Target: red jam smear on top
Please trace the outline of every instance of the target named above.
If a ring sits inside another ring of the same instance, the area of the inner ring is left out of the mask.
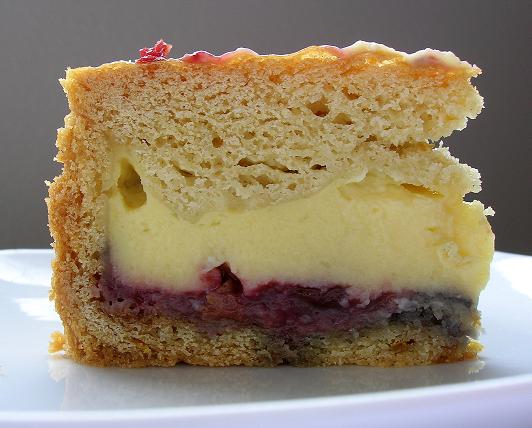
[[[165,43],[161,38],[153,47],[149,48],[143,48],[139,50],[139,59],[135,60],[137,64],[150,63],[152,62],[166,60],[173,45]]]
[[[454,54],[447,52],[443,52],[427,49],[411,54],[407,54],[398,52],[381,44],[361,42],[356,42],[355,44],[342,48],[329,45],[313,46],[286,56],[301,54],[313,56],[316,52],[320,53],[324,52],[339,59],[346,58],[361,54],[374,52],[383,54],[393,59],[397,58],[408,61],[412,66],[433,67],[443,67],[448,69],[457,68],[472,68],[468,63],[460,61]],[[187,54],[178,59],[184,63],[198,64],[220,64],[233,59],[241,59],[242,57],[261,56],[255,52],[246,48],[238,48],[238,49],[219,55],[215,55],[205,51],[198,51],[191,54]],[[135,61],[138,64],[148,63],[167,60],[172,45],[166,43],[161,39],[152,48],[144,48],[139,50],[140,58]],[[475,72],[477,74],[481,71],[477,68]],[[272,55],[277,57],[286,55]]]
[[[182,57],[181,61],[189,63],[209,63],[216,62],[220,61],[220,57],[214,55],[206,51],[198,51],[191,54],[187,54]]]
[[[198,51],[191,54],[187,54],[180,58],[181,61],[188,63],[194,63],[198,64],[203,63],[219,63],[232,58],[238,55],[241,56],[241,55],[258,56],[258,54],[250,49],[244,48],[239,48],[233,51],[227,52],[221,55],[215,55],[210,53],[206,51]]]
[[[343,58],[346,57],[346,53],[345,49],[330,45],[321,45],[320,48],[321,48],[330,54],[339,58]]]

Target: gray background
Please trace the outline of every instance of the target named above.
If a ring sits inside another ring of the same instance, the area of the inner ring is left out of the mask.
[[[485,73],[475,82],[487,102],[483,113],[464,130],[446,139],[454,155],[481,170],[484,188],[479,198],[498,212],[491,222],[497,236],[496,249],[532,254],[532,146],[528,130],[530,121],[531,9],[529,1],[287,1],[59,1],[0,1],[0,248],[48,247],[50,239],[47,228],[44,181],[59,173],[59,165],[53,162],[55,134],[67,112],[66,101],[57,80],[68,66],[97,65],[117,59],[134,59],[138,48],[151,44],[161,37],[173,44],[173,56],[202,49],[218,54],[244,45],[260,53],[288,53],[312,44],[348,45],[357,40],[378,41],[400,50],[411,52],[427,47],[453,51],[460,57],[480,66]]]

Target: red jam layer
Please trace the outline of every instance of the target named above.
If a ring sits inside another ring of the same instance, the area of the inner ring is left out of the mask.
[[[129,284],[122,281],[117,273],[110,266],[101,278],[95,291],[105,311],[112,314],[131,316],[146,316],[163,315],[191,321],[208,332],[235,326],[253,326],[282,335],[298,336],[335,331],[358,330],[367,327],[385,325],[390,322],[410,322],[425,325],[441,325],[453,336],[473,335],[471,317],[475,311],[470,301],[459,297],[439,293],[432,295],[413,291],[385,292],[368,299],[366,294],[360,292],[360,298],[355,297],[342,286],[334,285],[318,288],[295,284],[284,284],[273,281],[259,287],[249,294],[244,294],[240,280],[225,263],[204,276],[208,283],[208,288],[201,291],[187,292],[176,292]]]
[[[150,48],[143,48],[139,50],[139,59],[135,60],[137,64],[148,63],[159,61],[167,59],[168,56],[172,47],[172,45],[165,43],[162,39],[156,42],[154,46]]]

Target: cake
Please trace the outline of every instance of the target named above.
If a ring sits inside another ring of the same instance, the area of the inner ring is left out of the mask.
[[[495,238],[486,217],[493,212],[478,201],[464,202],[464,195],[481,191],[479,171],[455,159],[439,140],[462,128],[481,111],[483,101],[470,80],[480,74],[480,69],[458,59],[454,54],[427,49],[408,55],[379,44],[359,42],[345,48],[314,46],[289,55],[259,55],[245,48],[217,56],[203,51],[168,60],[170,45],[160,41],[152,48],[141,49],[138,61],[119,61],[95,67],[68,69],[62,83],[71,109],[57,138],[57,160],[63,164],[62,174],[50,184],[47,202],[54,250],[52,296],[64,327],[64,338],[57,336],[54,351],[63,346],[72,360],[93,365],[126,367],[171,366],[180,363],[214,366],[334,365],[405,366],[474,359],[482,346],[476,341],[480,323],[477,300],[488,279]]]

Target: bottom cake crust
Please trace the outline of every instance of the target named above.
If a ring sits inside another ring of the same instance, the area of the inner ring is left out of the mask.
[[[82,324],[77,323],[65,323],[65,349],[68,356],[79,362],[100,366],[131,367],[162,366],[173,366],[179,363],[208,366],[273,366],[284,364],[299,366],[322,366],[350,364],[383,367],[421,365],[458,361],[475,358],[482,347],[477,341],[467,337],[454,337],[445,329],[439,326],[426,327],[403,323],[391,323],[387,326],[368,328],[354,332],[330,333],[303,337],[292,340],[269,334],[256,328],[237,328],[213,335],[201,331],[190,322],[162,317],[129,320],[123,317],[111,317],[104,327],[96,320]],[[64,339],[59,336],[55,336],[55,344]],[[97,328],[90,332],[87,328]]]

